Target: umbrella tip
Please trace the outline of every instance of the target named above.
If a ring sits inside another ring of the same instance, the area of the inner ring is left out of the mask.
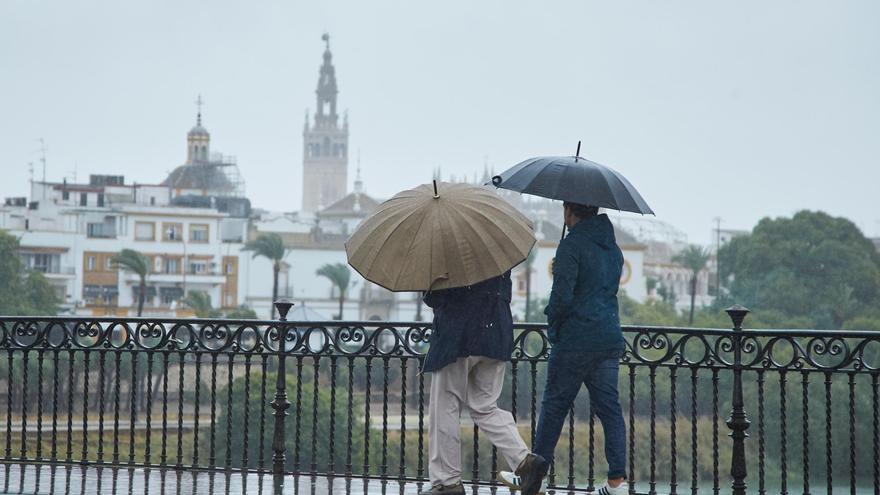
[[[577,148],[575,156],[575,160],[577,161],[579,157],[581,145],[581,141],[579,139],[577,146]]]
[[[439,198],[439,195],[437,185],[437,180],[435,179],[433,180],[434,198]]]
[[[501,184],[503,179],[502,178],[500,175],[495,175],[497,176],[492,177],[492,184],[497,187]]]

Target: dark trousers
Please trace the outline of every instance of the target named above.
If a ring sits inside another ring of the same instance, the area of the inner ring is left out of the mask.
[[[618,372],[620,351],[604,352],[576,351],[564,350],[554,347],[549,357],[547,378],[533,451],[549,461],[554,460],[554,451],[567,416],[582,385],[587,385],[592,410],[600,420],[605,436],[605,453],[608,466],[608,479],[625,477],[626,456],[625,425],[618,392]]]

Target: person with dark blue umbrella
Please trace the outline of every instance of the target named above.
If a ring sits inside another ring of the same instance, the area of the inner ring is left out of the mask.
[[[545,310],[548,321],[548,339],[552,344],[542,405],[532,450],[541,461],[512,472],[501,472],[502,481],[526,495],[534,495],[542,491],[542,483],[554,458],[554,451],[567,416],[582,386],[587,386],[592,408],[601,422],[605,436],[605,453],[608,464],[607,482],[596,492],[600,495],[622,495],[630,491],[625,472],[626,460],[625,425],[618,392],[618,366],[625,344],[620,325],[617,296],[623,263],[623,255],[616,242],[613,226],[607,215],[601,214],[597,205],[642,213],[654,213],[624,176],[603,166],[576,156],[540,158],[525,161],[492,180],[497,186],[563,200],[564,223],[570,232],[560,240],[553,266],[553,283],[549,302]]]

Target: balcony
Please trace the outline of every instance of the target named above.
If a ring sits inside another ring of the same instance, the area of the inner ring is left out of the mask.
[[[76,272],[75,267],[71,266],[59,266],[57,267],[48,267],[44,270],[39,267],[35,267],[34,269],[42,273],[49,278],[71,278],[75,276]]]
[[[225,275],[217,270],[212,272],[192,273],[188,271],[185,275],[182,273],[150,273],[147,278],[148,283],[182,283],[184,279],[188,282],[210,284],[214,285],[225,283]],[[125,272],[124,276],[126,282],[134,284],[139,283],[139,276],[129,272]]]
[[[411,493],[427,482],[427,420],[430,378],[418,373],[431,336],[431,324],[406,322],[306,322],[148,319],[0,317],[0,353],[4,370],[0,377],[0,416],[8,434],[0,440],[0,486],[21,494],[63,490],[73,484],[86,493],[107,492],[175,492],[296,493]],[[742,329],[735,313],[733,329],[626,327],[627,347],[620,360],[620,396],[627,424],[628,472],[633,494],[680,493],[805,493],[836,490],[863,494],[880,492],[880,336],[877,332],[762,330]],[[605,475],[601,431],[583,391],[567,420],[548,483],[555,493],[589,493]],[[513,413],[527,443],[535,429],[549,348],[542,325],[517,324],[515,348],[500,405]],[[497,484],[498,471],[506,468],[466,415],[462,418],[465,482],[472,493],[508,493]],[[279,351],[279,329],[286,333],[285,346]]]

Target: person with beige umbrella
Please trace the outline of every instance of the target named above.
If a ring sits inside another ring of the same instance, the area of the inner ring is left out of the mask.
[[[512,415],[496,405],[503,385],[506,364],[513,351],[513,331],[510,307],[511,290],[510,269],[526,259],[535,242],[530,222],[512,206],[486,188],[464,184],[433,182],[398,194],[378,207],[377,211],[363,222],[345,245],[349,262],[364,278],[393,291],[423,291],[426,304],[434,309],[434,328],[423,371],[432,373],[429,409],[429,476],[432,486],[421,495],[464,495],[461,477],[460,414],[466,409],[483,434],[493,443],[512,470],[526,471],[545,462],[530,451],[519,434]]]

